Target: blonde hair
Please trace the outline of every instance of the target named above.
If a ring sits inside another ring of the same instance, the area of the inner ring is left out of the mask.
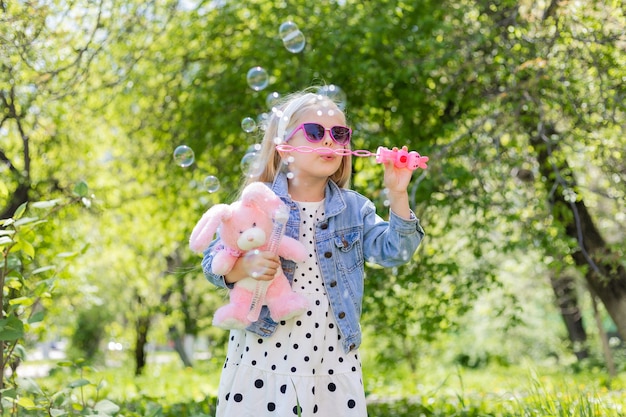
[[[315,87],[306,90],[288,95],[281,104],[274,108],[269,118],[255,164],[261,168],[245,176],[244,186],[256,181],[267,182],[273,182],[283,163],[281,156],[276,149],[276,145],[282,143],[287,132],[296,127],[295,123],[303,112],[323,106],[333,105],[337,110],[343,114],[339,108],[337,103],[327,96],[311,92]],[[339,187],[348,188],[352,169],[351,155],[343,155],[341,166],[330,177]]]

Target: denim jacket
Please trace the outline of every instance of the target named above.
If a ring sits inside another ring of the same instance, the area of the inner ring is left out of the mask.
[[[331,307],[342,336],[343,348],[347,352],[358,348],[361,342],[360,319],[364,285],[364,265],[366,261],[378,264],[384,267],[392,267],[407,263],[411,258],[424,236],[424,232],[417,219],[411,212],[411,220],[406,220],[391,212],[389,222],[385,221],[376,214],[374,205],[370,200],[354,191],[340,188],[333,182],[329,180],[325,192],[325,219],[315,226],[315,240],[318,262]],[[291,200],[287,190],[287,179],[284,173],[279,173],[273,184],[267,184],[290,207],[290,215],[286,227],[285,234],[295,239],[299,238],[300,214],[297,203]],[[264,337],[272,335],[278,324],[271,319],[267,307],[263,306],[259,319],[246,329]],[[218,242],[218,237],[204,253],[202,264],[203,271],[210,282],[220,287],[227,288],[232,286],[225,283],[224,277],[211,273],[211,265],[214,254],[213,249]],[[282,259],[282,268],[289,281],[293,280],[295,265],[293,261]]]

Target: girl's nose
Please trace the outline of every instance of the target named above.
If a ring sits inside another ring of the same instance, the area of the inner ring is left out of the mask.
[[[333,143],[333,140],[330,135],[330,131],[326,131],[323,140],[323,145],[327,147],[331,147]]]

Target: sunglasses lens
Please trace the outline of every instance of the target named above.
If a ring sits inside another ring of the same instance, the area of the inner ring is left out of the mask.
[[[332,135],[336,142],[343,145],[343,144],[347,144],[350,140],[351,135],[350,133],[350,129],[346,127],[338,126],[334,126],[331,130]]]
[[[325,130],[323,126],[315,123],[305,123],[303,126],[304,130],[309,141],[318,142],[322,140],[325,134]]]

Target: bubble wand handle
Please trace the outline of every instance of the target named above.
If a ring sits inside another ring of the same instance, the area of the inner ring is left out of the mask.
[[[282,205],[275,212],[273,217],[274,223],[268,245],[267,250],[276,254],[281,240],[284,234],[289,214],[288,206]],[[252,322],[258,320],[261,309],[265,302],[265,296],[269,285],[271,281],[257,281],[250,308],[246,318]]]

